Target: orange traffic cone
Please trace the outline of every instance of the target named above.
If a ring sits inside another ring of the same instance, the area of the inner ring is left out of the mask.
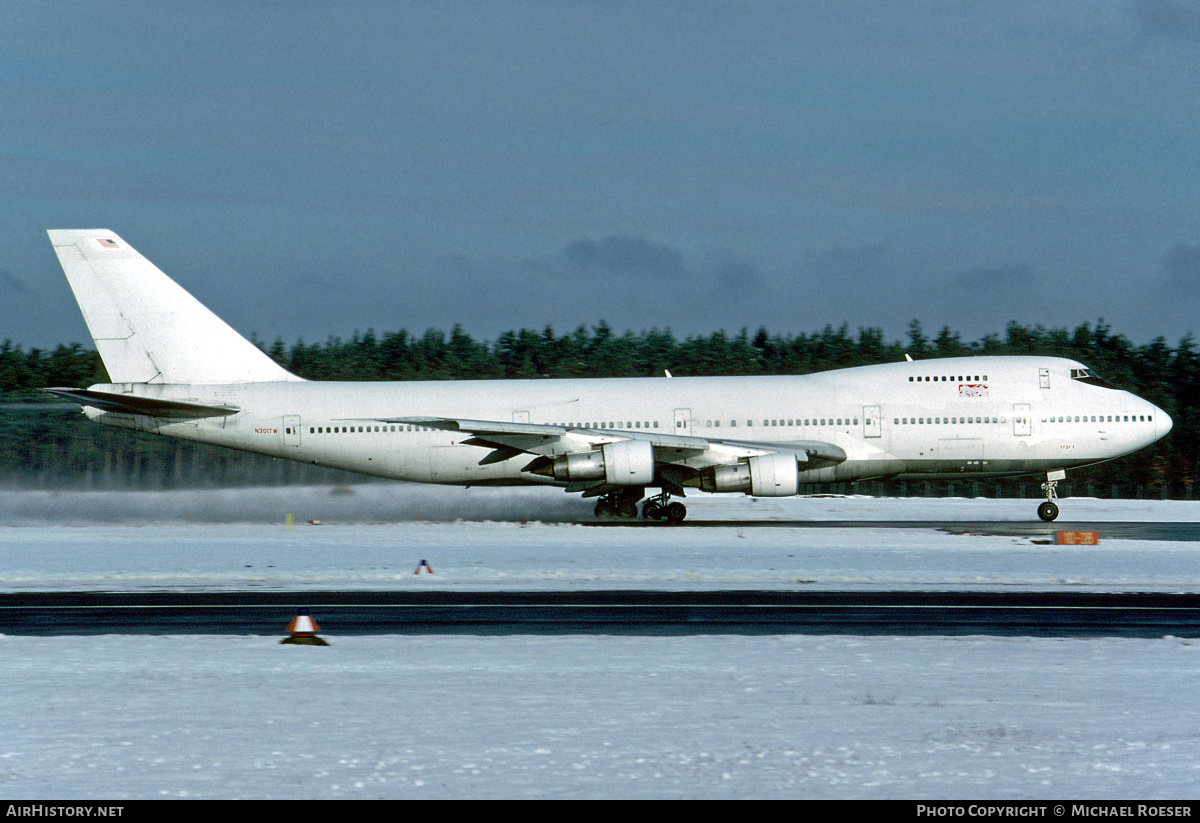
[[[420,574],[422,570],[426,571],[430,574],[434,574],[432,568],[430,567],[425,559],[422,559],[419,565],[414,571],[413,575]]]
[[[283,639],[280,643],[285,644],[327,646],[328,642],[316,636],[319,628],[310,615],[308,609],[300,608],[288,627],[289,637]]]

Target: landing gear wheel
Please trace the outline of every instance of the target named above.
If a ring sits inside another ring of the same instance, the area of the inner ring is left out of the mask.
[[[642,514],[643,518],[649,520],[661,520],[664,515],[663,506],[655,501],[647,501],[643,507]]]
[[[673,525],[681,522],[686,518],[687,510],[684,504],[677,502],[672,502],[666,508],[666,516],[669,523]]]
[[[625,500],[618,503],[616,507],[616,512],[619,517],[626,519],[633,519],[638,516],[637,501],[629,500]]]
[[[613,516],[617,514],[615,506],[608,500],[601,498],[595,505],[594,513],[597,518],[604,518]]]
[[[1038,515],[1041,520],[1049,522],[1055,520],[1059,514],[1058,506],[1054,502],[1046,501],[1039,505],[1038,510]]]

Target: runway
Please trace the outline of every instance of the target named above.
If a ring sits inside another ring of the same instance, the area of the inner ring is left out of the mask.
[[[1200,636],[1200,593],[1166,593],[834,591],[806,592],[752,591],[422,592],[297,591],[293,592],[166,592],[130,594],[94,592],[0,594],[0,633],[14,635],[188,634],[283,635],[297,607],[308,607],[325,635],[567,635],[784,635],[789,634],[939,636],[1125,637]]]
[[[1200,542],[1200,523],[1168,521],[1152,522],[1118,521],[1068,521],[1044,522],[1034,519],[1026,521],[894,520],[814,520],[750,519],[726,520],[689,518],[677,526],[668,526],[664,523],[644,520],[582,520],[577,525],[593,527],[708,528],[865,529],[933,530],[956,535],[1005,536],[1053,539],[1057,531],[1095,531],[1103,537],[1139,540],[1157,540],[1179,542]]]

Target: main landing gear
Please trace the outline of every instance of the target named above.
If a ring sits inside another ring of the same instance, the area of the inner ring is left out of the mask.
[[[638,499],[641,495],[640,491],[635,495],[607,494],[599,498],[594,509],[596,517],[607,518],[635,519],[638,515]],[[664,493],[646,500],[642,508],[642,517],[648,520],[665,520],[670,524],[678,524],[686,518],[687,512],[686,506],[679,502],[669,502],[670,494]]]
[[[595,515],[600,518],[611,517],[626,519],[633,519],[638,516],[637,497],[622,496],[617,494],[609,494],[599,497],[594,510]]]
[[[642,515],[645,520],[664,520],[673,525],[682,522],[686,517],[687,511],[685,505],[679,502],[668,502],[670,495],[665,491],[661,494],[647,500],[643,506]]]
[[[1047,482],[1042,484],[1041,488],[1046,492],[1046,501],[1040,504],[1037,511],[1040,519],[1047,522],[1055,520],[1059,514],[1059,508],[1056,502],[1057,498],[1056,490],[1057,482],[1065,478],[1065,471],[1059,471],[1047,473]]]

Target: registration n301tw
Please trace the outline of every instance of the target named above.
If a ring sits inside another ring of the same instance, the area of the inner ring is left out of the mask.
[[[406,481],[461,485],[552,484],[597,499],[596,514],[630,518],[643,517],[682,522],[687,510],[678,500],[688,488],[762,496],[795,496],[801,484],[897,477],[945,477],[1045,473],[1046,500],[1037,509],[1042,520],[1057,518],[1055,486],[1068,469],[1122,456],[1154,443],[1173,426],[1164,411],[1130,393],[1112,388],[1081,363],[1054,357],[970,357],[900,362],[797,376],[638,378],[403,382],[308,382],[282,368],[109,230],[51,230],[49,236],[113,384],[47,390],[82,405],[85,415],[100,423]]]

